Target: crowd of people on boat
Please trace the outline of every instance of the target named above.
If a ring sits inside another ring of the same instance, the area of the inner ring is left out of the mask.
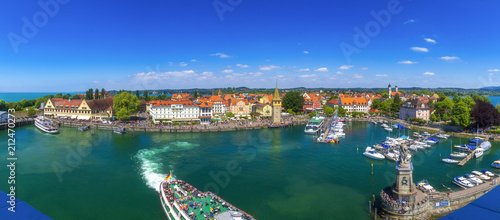
[[[203,215],[204,219],[211,220],[224,209],[225,210],[237,211],[241,213],[244,220],[253,220],[254,218],[250,215],[225,201],[218,196],[210,192],[201,192],[201,191],[182,180],[172,180],[164,183],[163,188],[168,200],[173,204],[175,202],[179,205],[180,209],[184,211],[190,218],[195,219],[200,215]],[[205,202],[199,200],[203,199]]]

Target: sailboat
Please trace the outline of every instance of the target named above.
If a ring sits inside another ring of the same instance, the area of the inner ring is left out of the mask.
[[[450,157],[457,158],[463,158],[467,157],[468,154],[464,152],[458,152],[452,153],[452,147],[453,145],[451,141],[450,146],[450,153],[451,151]]]
[[[384,128],[384,130],[386,130],[388,132],[392,132],[393,131],[392,126],[392,120],[390,112],[390,108],[389,111],[389,117],[391,126],[390,124],[389,126]]]

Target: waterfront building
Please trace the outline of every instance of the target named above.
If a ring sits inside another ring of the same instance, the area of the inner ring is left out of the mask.
[[[273,124],[277,124],[281,123],[282,104],[279,92],[276,84],[276,87],[273,99],[272,100],[272,116],[271,120]]]
[[[44,115],[56,118],[65,118],[87,120],[101,120],[108,119],[112,118],[114,114],[113,107],[113,99],[111,98],[105,99],[85,100],[77,100],[57,98],[53,98],[48,100],[44,108]]]
[[[339,99],[331,99],[331,100],[327,102],[327,106],[332,107],[330,108],[335,108],[339,106]]]
[[[302,109],[304,112],[308,112],[320,110],[322,109],[322,106],[320,100],[317,99],[317,97],[313,97],[305,96],[308,98],[304,98],[304,104]]]
[[[229,99],[231,104],[230,105],[230,112],[232,112],[236,117],[245,116],[249,116],[250,114],[250,112],[248,100],[244,99]]]
[[[187,93],[178,93],[180,94],[174,93],[171,98],[172,101],[177,101],[190,100],[194,98],[189,94]]]
[[[200,109],[200,116],[199,116],[201,125],[202,124],[209,124],[211,123],[212,115],[212,111],[213,107],[209,101],[204,101],[199,105]]]
[[[369,103],[367,99],[363,97],[351,97],[343,95],[340,98],[339,105],[347,111],[345,112],[361,112],[368,113],[370,109],[370,107]]]
[[[168,100],[170,101],[158,101],[150,104],[150,114],[152,118],[154,123],[158,123],[161,121],[181,121],[179,122],[188,121],[200,121],[200,107],[191,101],[174,101]]]
[[[261,117],[272,117],[272,112],[273,110],[272,106],[268,104],[256,103],[254,106],[255,112]]]
[[[226,107],[224,99],[217,95],[215,95],[210,97],[210,101],[213,107],[212,113],[215,115],[222,115],[226,113]],[[220,89],[219,92],[220,94]]]
[[[430,118],[430,109],[428,105],[420,100],[421,99],[412,99],[404,102],[400,107],[399,118],[405,120],[409,118],[417,118],[425,120],[429,120]]]

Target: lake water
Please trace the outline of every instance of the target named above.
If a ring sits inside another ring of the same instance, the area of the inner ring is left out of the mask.
[[[110,131],[97,130],[93,137],[90,132],[82,132],[74,128],[62,127],[60,135],[48,135],[32,126],[16,128],[16,182],[17,196],[45,214],[55,219],[166,219],[160,204],[157,189],[159,182],[172,170],[174,178],[185,180],[201,190],[212,190],[231,203],[260,219],[369,219],[368,202],[374,194],[378,197],[380,190],[395,181],[395,163],[387,160],[377,161],[362,156],[363,148],[385,138],[387,133],[378,126],[363,122],[350,122],[345,128],[346,137],[338,144],[328,144],[312,143],[313,136],[304,135],[302,126],[280,129],[270,129],[213,133],[145,133],[135,132],[135,136],[114,134]],[[493,147],[481,158],[472,160],[463,167],[442,163],[439,157],[449,155],[451,144],[467,143],[467,139],[451,138],[427,150],[417,152],[412,156],[415,182],[426,178],[437,190],[445,191],[441,183],[459,191],[451,182],[454,177],[476,170],[491,169],[490,164],[500,158],[499,143],[492,143]],[[9,187],[7,183],[8,169],[4,164],[0,168],[5,180],[0,182],[0,189],[6,192]],[[0,142],[7,148],[7,131],[0,131]],[[237,163],[237,172],[229,172],[227,165]],[[0,158],[7,158],[7,151],[0,152]],[[374,175],[370,175],[370,164],[374,165]]]

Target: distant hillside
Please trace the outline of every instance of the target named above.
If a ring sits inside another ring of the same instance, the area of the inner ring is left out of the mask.
[[[499,90],[500,88],[500,86],[495,86],[497,87],[493,86],[489,86],[491,87],[483,87],[479,89],[484,90]]]

